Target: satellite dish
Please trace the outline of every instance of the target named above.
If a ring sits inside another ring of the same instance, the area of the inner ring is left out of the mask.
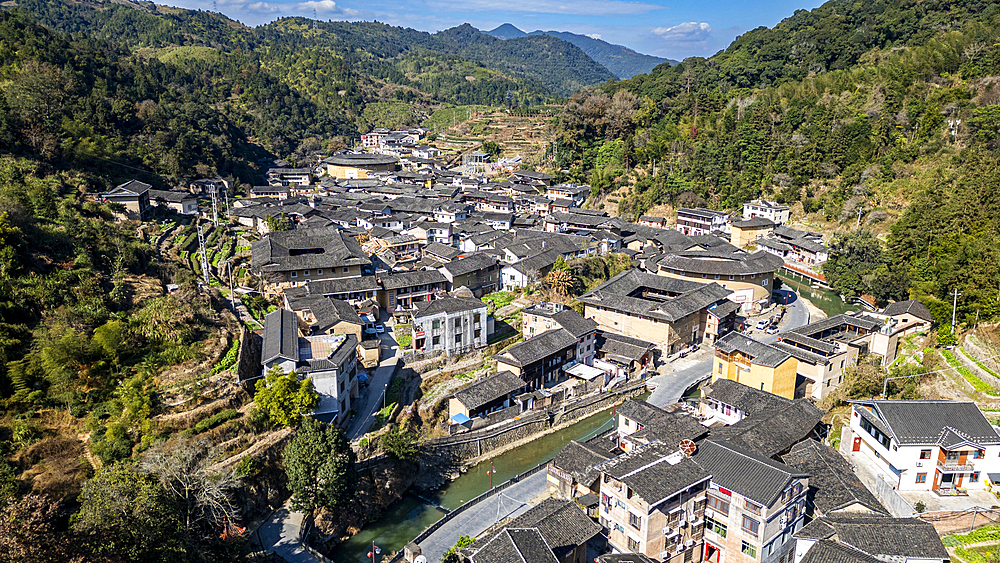
[[[686,456],[692,455],[696,450],[696,446],[694,442],[688,439],[680,440],[679,447],[680,451]]]

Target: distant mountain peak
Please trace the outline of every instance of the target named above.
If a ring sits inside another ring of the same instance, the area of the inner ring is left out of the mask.
[[[485,32],[487,34],[502,39],[510,39],[523,37],[529,35],[512,24],[508,23],[504,23],[496,28]]]

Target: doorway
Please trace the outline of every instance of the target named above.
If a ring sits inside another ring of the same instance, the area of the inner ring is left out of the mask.
[[[954,487],[954,481],[955,475],[951,473],[942,474],[941,482],[939,488],[944,489],[950,489]]]

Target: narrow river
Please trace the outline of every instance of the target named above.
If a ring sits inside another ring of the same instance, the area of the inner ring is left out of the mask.
[[[778,276],[785,287],[794,291],[801,297],[807,299],[827,314],[828,317],[861,309],[859,305],[844,302],[838,294],[830,290],[818,287],[811,287],[808,280],[801,276],[782,273]]]
[[[337,563],[361,563],[372,561],[366,555],[373,541],[385,554],[400,550],[421,532],[443,516],[442,512],[407,494],[386,512],[381,519],[364,527],[360,532],[333,550],[331,559]],[[585,440],[611,428],[613,423],[611,408],[595,414],[572,425],[502,454],[493,459],[495,469],[494,484],[502,483],[540,463],[550,460],[571,440]],[[486,461],[471,468],[457,479],[447,484],[433,496],[433,500],[447,508],[452,509],[488,490],[490,482],[490,462]]]

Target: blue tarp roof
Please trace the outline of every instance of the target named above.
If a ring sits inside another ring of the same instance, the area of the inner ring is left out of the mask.
[[[451,417],[452,421],[457,424],[463,424],[471,420],[466,414],[459,413]]]

